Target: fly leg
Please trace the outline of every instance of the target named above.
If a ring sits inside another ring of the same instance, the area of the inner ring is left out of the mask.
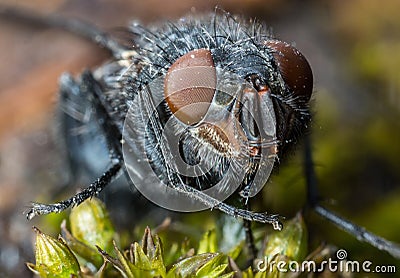
[[[87,71],[82,74],[80,85],[67,76],[61,79],[60,89],[61,91],[61,97],[70,94],[79,94],[86,97],[93,105],[95,117],[102,132],[106,140],[109,151],[111,164],[105,172],[87,187],[80,192],[68,199],[52,204],[48,204],[32,203],[32,207],[25,212],[28,219],[32,219],[34,216],[52,213],[54,212],[58,213],[72,206],[76,206],[78,205],[87,199],[97,195],[120,173],[123,163],[121,152],[120,140],[121,136],[119,131],[107,112],[107,108],[102,98],[103,92],[100,86],[92,76],[90,72]],[[74,115],[78,117],[78,114]]]
[[[305,172],[307,184],[308,205],[318,214],[322,217],[331,222],[337,227],[353,236],[359,240],[365,242],[379,249],[387,252],[396,258],[400,258],[400,245],[396,243],[387,240],[370,232],[363,227],[357,225],[324,207],[319,204],[319,198],[317,186],[317,181],[312,157],[310,136],[306,134],[305,141]]]
[[[253,184],[254,177],[259,169],[259,157],[250,157],[249,166],[252,170],[248,176],[247,174],[244,181],[245,183],[244,188],[240,190],[239,193],[243,206],[247,211],[251,211],[250,205],[249,198],[250,191]],[[243,226],[245,234],[246,244],[250,254],[250,262],[257,258],[258,251],[255,245],[254,240],[253,232],[251,226],[253,221],[243,219]]]
[[[141,98],[140,102],[142,103],[144,113],[151,115],[149,118],[149,124],[153,132],[162,153],[163,164],[166,169],[165,173],[169,181],[168,186],[181,193],[185,194],[190,198],[198,201],[213,209],[217,209],[231,216],[251,222],[267,223],[272,225],[275,230],[281,230],[283,226],[280,221],[281,217],[275,214],[270,214],[266,212],[255,212],[235,207],[225,203],[197,189],[186,184],[180,175],[175,170],[177,167],[174,160],[171,156],[171,152],[163,134],[163,129],[158,113],[152,113],[157,110],[150,93],[150,89],[147,89],[142,92],[144,93],[137,96]],[[245,183],[248,184],[251,179],[249,175]]]
[[[112,180],[119,173],[122,164],[120,160],[114,163],[108,170],[104,172],[102,176],[92,183],[86,188],[80,192],[68,199],[53,204],[49,204],[33,203],[31,207],[26,213],[26,217],[30,220],[37,215],[41,215],[45,214],[62,212],[71,206],[76,206],[80,204],[84,201],[100,193]]]
[[[252,262],[257,258],[257,255],[258,251],[254,243],[254,238],[251,226],[252,224],[252,222],[248,220],[243,220],[243,226],[245,234],[247,248],[248,248],[250,255],[249,261]],[[246,205],[246,210],[250,211],[250,207],[249,202],[246,202],[245,207]]]

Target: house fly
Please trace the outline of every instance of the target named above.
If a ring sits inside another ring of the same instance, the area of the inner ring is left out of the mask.
[[[229,215],[243,219],[247,238],[251,241],[250,225],[252,221],[272,224],[275,229],[282,229],[279,215],[249,210],[248,199],[254,196],[263,188],[276,165],[300,139],[308,128],[311,119],[309,104],[313,88],[313,73],[305,57],[293,46],[273,37],[264,24],[238,17],[217,9],[215,13],[209,15],[184,17],[178,21],[148,28],[136,23],[128,25],[124,39],[118,39],[84,22],[51,16],[42,17],[16,11],[2,14],[68,30],[91,40],[112,52],[112,59],[93,71],[85,71],[78,79],[66,74],[60,78],[60,131],[68,148],[71,163],[77,163],[89,173],[105,167],[104,173],[79,193],[66,200],[52,204],[33,203],[26,213],[29,220],[38,215],[61,211],[77,205],[100,192],[121,173],[147,198],[158,205],[175,211],[195,211],[205,209],[218,209]],[[355,237],[389,253],[396,258],[400,258],[400,246],[374,234],[319,205],[316,177],[314,172],[309,139],[305,137],[305,168],[309,205],[318,214]],[[244,205],[240,208],[229,204],[225,200],[231,195],[239,196]]]
[[[267,181],[276,161],[296,142],[310,121],[310,116],[308,104],[312,94],[313,80],[311,68],[304,56],[293,46],[272,37],[263,24],[238,18],[224,12],[217,12],[210,15],[195,18],[189,17],[154,28],[146,28],[134,22],[126,29],[131,38],[127,44],[123,44],[90,26],[71,26],[89,35],[100,44],[111,50],[113,59],[93,71],[86,71],[77,80],[68,75],[62,76],[60,87],[60,106],[63,112],[65,132],[78,131],[86,150],[96,147],[87,138],[101,137],[109,151],[111,165],[98,179],[70,199],[53,204],[33,203],[26,216],[30,219],[37,215],[59,212],[97,194],[121,172],[125,172],[139,191],[153,202],[168,209],[180,211],[194,211],[209,208],[218,209],[230,215],[246,220],[272,224],[276,230],[282,228],[278,215],[254,212],[226,204],[224,200],[234,193],[246,201],[260,191]]]

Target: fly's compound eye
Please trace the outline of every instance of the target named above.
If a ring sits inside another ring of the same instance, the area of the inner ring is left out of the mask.
[[[213,59],[210,50],[204,49],[197,49],[189,52],[176,60],[169,69],[164,81],[164,92],[166,101],[171,111],[177,119],[186,124],[191,125],[200,122],[207,112],[215,94],[216,82],[216,71]]]
[[[278,40],[268,40],[264,44],[273,50],[273,55],[277,65],[285,82],[289,88],[295,95],[300,96],[307,102],[310,98],[312,93],[313,83],[313,76],[311,68],[308,62],[304,56],[295,48],[289,44]]]

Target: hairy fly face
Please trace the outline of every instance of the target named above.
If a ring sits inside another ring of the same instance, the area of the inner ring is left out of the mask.
[[[310,120],[308,105],[311,96],[313,81],[311,69],[307,61],[299,51],[289,44],[272,38],[264,32],[264,25],[241,22],[226,15],[196,21],[179,23],[154,32],[133,27],[132,31],[141,36],[137,46],[142,58],[135,61],[135,66],[124,70],[126,93],[133,101],[124,126],[130,126],[131,132],[127,137],[140,139],[130,143],[135,146],[128,151],[134,155],[131,169],[137,169],[130,176],[147,170],[138,170],[137,153],[142,153],[152,170],[163,183],[173,187],[180,182],[200,190],[207,190],[219,184],[219,192],[240,190],[240,194],[245,197],[254,196],[265,184],[273,167],[274,161],[295,142]],[[143,148],[136,149],[141,144]]]

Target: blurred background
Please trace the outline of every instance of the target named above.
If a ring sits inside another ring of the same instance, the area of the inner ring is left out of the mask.
[[[145,25],[175,19],[191,12],[199,13],[213,11],[216,5],[232,13],[258,18],[268,24],[276,37],[294,44],[308,58],[314,73],[312,143],[322,202],[326,206],[379,235],[400,243],[400,16],[400,0],[379,1],[371,0],[335,1],[242,0],[218,1],[195,1],[149,0],[145,1],[65,0],[48,0],[28,1],[0,0],[0,4],[29,10],[43,15],[56,13],[66,17],[83,19],[107,31],[117,27],[126,26],[130,20],[138,20]],[[109,53],[72,34],[55,29],[46,28],[0,17],[0,277],[32,277],[23,262],[34,262],[32,225],[38,225],[44,232],[56,234],[60,217],[51,216],[39,217],[28,223],[23,213],[30,201],[37,200],[51,202],[59,191],[65,191],[60,182],[64,174],[62,153],[58,150],[54,127],[58,77],[65,71],[77,75],[87,68],[93,68],[107,60]],[[283,163],[262,192],[265,209],[291,218],[306,204],[306,197],[302,152],[300,148]],[[348,251],[348,259],[371,260],[375,264],[395,264],[399,272],[400,263],[387,254],[349,236],[318,216],[311,213],[306,215],[310,238],[310,251],[324,241]],[[63,197],[74,193],[77,188],[69,188]],[[187,216],[195,218],[197,214]]]

